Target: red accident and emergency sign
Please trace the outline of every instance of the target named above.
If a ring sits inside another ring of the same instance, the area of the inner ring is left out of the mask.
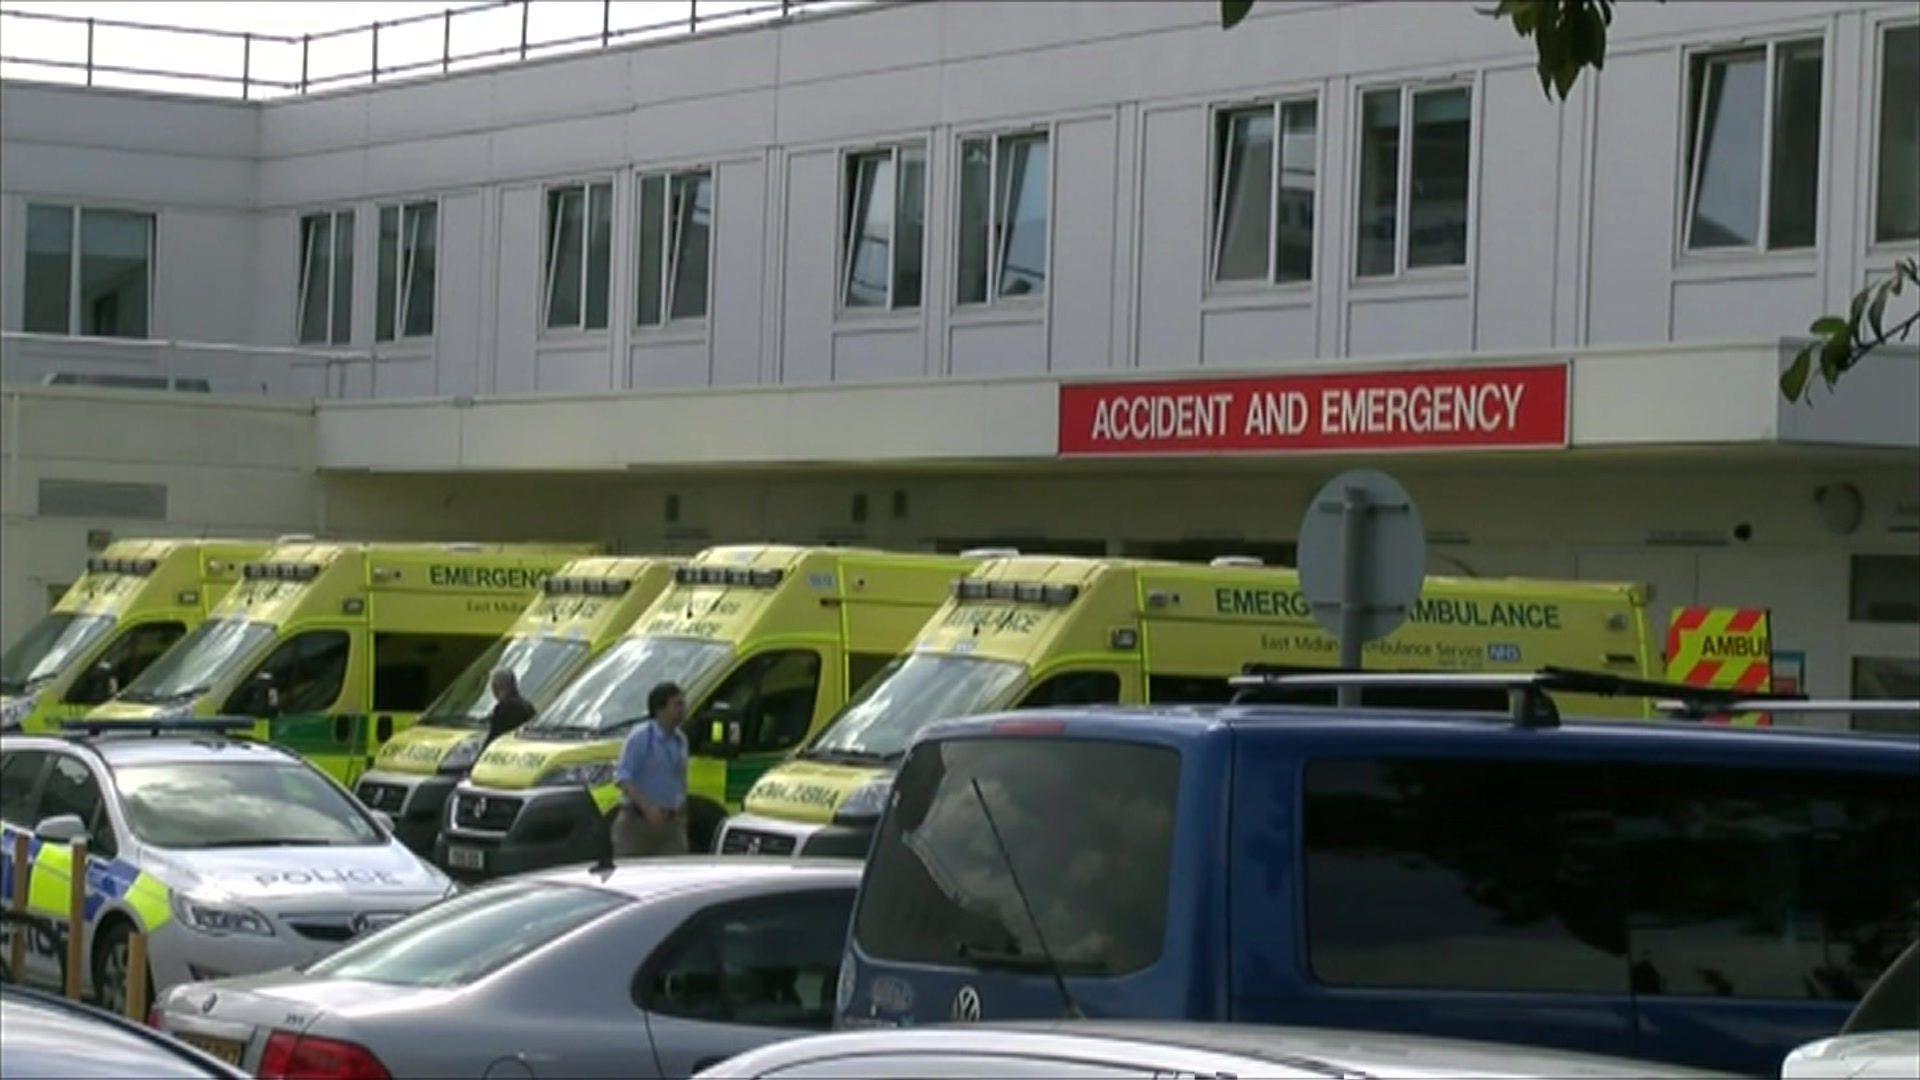
[[[1059,452],[1064,456],[1498,448],[1561,448],[1568,444],[1568,373],[1565,364],[1214,380],[1062,385],[1059,409]]]

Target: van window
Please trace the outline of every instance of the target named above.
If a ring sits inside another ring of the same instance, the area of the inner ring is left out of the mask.
[[[487,635],[379,633],[374,640],[373,709],[382,712],[421,712],[497,639]]]
[[[1525,761],[1318,760],[1307,766],[1304,822],[1308,953],[1314,976],[1338,986],[1626,993],[1628,985],[1620,891],[1611,871],[1614,835],[1604,765]]]
[[[783,750],[796,745],[805,737],[812,723],[820,675],[820,655],[808,649],[761,653],[739,666],[710,698],[690,735],[704,743],[713,720],[740,724],[742,752]]]
[[[1026,971],[1043,956],[1041,937],[1067,976],[1117,976],[1140,970],[1160,957],[1165,931],[1179,767],[1179,755],[1170,748],[1105,741],[1019,738],[922,742],[910,754],[894,786],[895,805],[885,817],[860,894],[854,934],[861,947],[875,959],[945,966],[1003,966]],[[1009,861],[1033,908],[1031,919],[1008,871]]]
[[[279,711],[285,714],[326,713],[339,697],[346,676],[351,642],[347,631],[323,630],[299,634],[281,643],[229,699],[224,711],[236,715],[265,715],[269,707],[265,684],[258,678],[263,674],[272,676],[271,686],[279,691]]]
[[[94,665],[94,670],[83,674],[73,682],[64,700],[70,704],[100,704],[109,699],[116,687],[125,688],[155,660],[186,634],[185,624],[180,622],[152,622],[135,627],[108,645]],[[104,664],[111,675],[99,672]]]
[[[1045,680],[1030,691],[1021,701],[1018,708],[1038,708],[1119,703],[1120,698],[1120,679],[1116,673],[1108,671],[1078,671],[1057,674]]]
[[[894,659],[893,654],[884,654],[853,652],[848,655],[849,672],[847,686],[850,698],[855,695],[876,675],[888,666]]]
[[[1920,806],[1906,777],[1661,766],[1635,770],[1623,782],[1622,840],[1631,875],[1626,894],[1636,994],[1801,999],[1857,1000],[1920,931]]]

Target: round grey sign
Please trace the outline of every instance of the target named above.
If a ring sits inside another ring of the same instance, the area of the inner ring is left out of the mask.
[[[1361,643],[1387,636],[1407,619],[1421,592],[1426,572],[1426,545],[1422,523],[1413,500],[1395,479],[1375,469],[1346,471],[1328,482],[1310,501],[1299,531],[1298,558],[1301,587],[1319,625],[1344,643],[1349,634]]]

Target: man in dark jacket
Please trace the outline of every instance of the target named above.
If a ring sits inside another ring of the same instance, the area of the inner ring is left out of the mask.
[[[488,716],[488,743],[516,729],[532,717],[536,710],[518,691],[516,675],[509,669],[504,668],[493,672],[490,685],[496,702]]]

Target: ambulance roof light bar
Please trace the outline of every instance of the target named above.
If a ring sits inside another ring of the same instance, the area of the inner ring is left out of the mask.
[[[1549,695],[1554,691],[1609,697],[1642,697],[1683,702],[1703,716],[1740,711],[1734,705],[1771,709],[1806,700],[1800,697],[1755,695],[1726,688],[1700,687],[1550,666],[1531,673],[1383,672],[1259,673],[1259,665],[1248,665],[1249,673],[1228,680],[1236,691],[1260,689],[1336,689],[1346,686],[1405,689],[1506,691],[1510,718],[1516,727],[1554,727],[1559,725],[1560,711]]]

